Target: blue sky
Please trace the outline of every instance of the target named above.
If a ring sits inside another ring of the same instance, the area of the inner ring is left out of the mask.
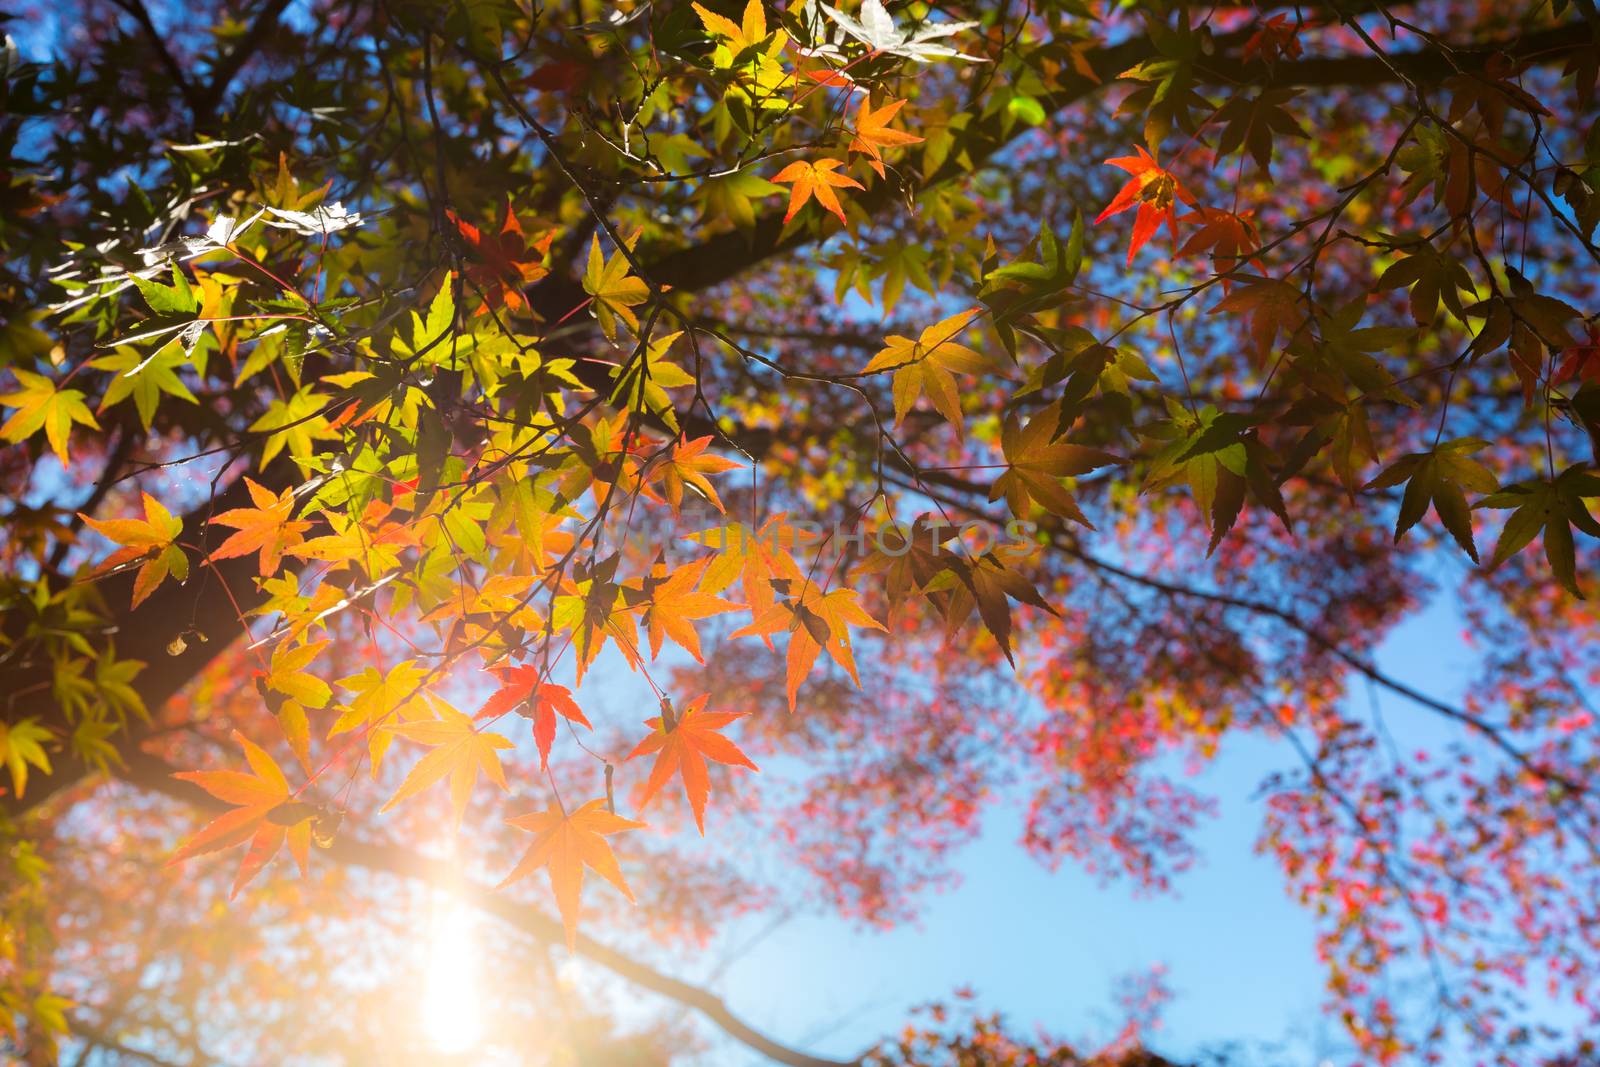
[[[1197,839],[1202,860],[1164,895],[1134,894],[1126,884],[1103,885],[1070,863],[1052,872],[1031,859],[1018,844],[1023,816],[1014,806],[991,809],[978,839],[956,857],[960,886],[925,898],[919,922],[888,931],[870,930],[831,915],[799,915],[773,927],[770,915],[731,927],[701,958],[683,954],[665,967],[677,977],[708,984],[744,1019],[782,1041],[816,1054],[849,1056],[898,1031],[914,1007],[970,986],[979,1011],[1002,1011],[1022,1032],[1041,1027],[1068,1040],[1108,1040],[1121,1022],[1112,998],[1118,979],[1164,963],[1172,996],[1155,1048],[1177,1058],[1236,1042],[1252,1055],[1242,1062],[1305,1065],[1352,1061],[1338,1024],[1321,1012],[1323,972],[1316,960],[1312,917],[1288,896],[1274,861],[1253,851],[1264,803],[1254,797],[1265,775],[1297,766],[1293,750],[1263,738],[1234,736],[1195,783],[1220,803],[1217,817],[1202,824]],[[1474,659],[1460,639],[1461,623],[1451,596],[1443,595],[1393,633],[1378,651],[1378,667],[1434,696],[1458,700]],[[1442,735],[1433,715],[1379,693],[1384,722],[1404,748]],[[626,706],[632,681],[614,676],[589,687],[613,710]],[[713,1045],[706,1062],[736,1066],[761,1061],[732,1042]],[[1359,679],[1348,697],[1355,715],[1370,715],[1372,695]],[[623,988],[616,991],[623,1015],[636,995]]]

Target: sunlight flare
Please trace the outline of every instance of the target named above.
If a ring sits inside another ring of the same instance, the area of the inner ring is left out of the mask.
[[[433,902],[426,979],[426,994],[423,1004],[423,1029],[429,1043],[443,1054],[452,1055],[463,1053],[477,1047],[483,1032],[474,944],[475,918],[463,904],[449,899],[437,899]]]

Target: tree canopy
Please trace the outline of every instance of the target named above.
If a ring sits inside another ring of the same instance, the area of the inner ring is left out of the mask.
[[[376,1062],[417,1056],[389,1021],[418,1013],[416,995],[382,983],[418,935],[413,890],[449,893],[503,924],[507,939],[482,953],[498,1043],[560,1064],[691,1058],[710,1033],[787,1064],[830,1063],[748,1027],[716,994],[673,977],[733,917],[804,906],[883,926],[911,919],[995,806],[1022,797],[1027,852],[1160,892],[1178,883],[1214,803],[1188,779],[1236,737],[1270,738],[1283,766],[1261,786],[1259,844],[1316,923],[1327,1005],[1360,1062],[1576,1062],[1591,1051],[1600,965],[1600,824],[1594,498],[1600,497],[1599,17],[1592,0],[1244,3],[1173,0],[872,0],[204,2],[70,0],[11,27],[0,90],[0,486],[0,1045],[27,1062]],[[1026,1042],[990,1016],[936,1016],[872,1050],[871,1063],[1157,1063],[1138,1011],[1108,1049]],[[1459,701],[1379,668],[1373,652],[1400,624],[1443,602],[1472,655]],[[646,1025],[570,995],[551,960],[570,950],[685,1009]],[[628,675],[648,685],[651,706],[619,708],[589,695]]]

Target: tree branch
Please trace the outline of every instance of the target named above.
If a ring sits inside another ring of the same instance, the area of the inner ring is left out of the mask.
[[[461,876],[459,865],[436,860],[402,847],[341,835],[322,854],[340,863],[425,882],[452,895],[547,945],[566,943],[562,923],[531,906]],[[861,1059],[842,1061],[813,1056],[791,1048],[759,1032],[737,1017],[720,997],[707,990],[662,973],[624,953],[579,932],[575,940],[578,953],[633,984],[652,991],[698,1012],[729,1036],[771,1060],[795,1067],[854,1067]],[[225,807],[199,788],[172,776],[176,768],[157,757],[138,750],[129,754],[120,776],[135,786],[160,793],[203,810],[220,811]]]

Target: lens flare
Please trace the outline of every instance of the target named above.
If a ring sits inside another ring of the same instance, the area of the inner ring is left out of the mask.
[[[462,905],[450,899],[437,899],[433,902],[422,1026],[429,1043],[444,1055],[459,1055],[476,1047],[481,1040],[484,1026],[478,990],[474,916]]]

